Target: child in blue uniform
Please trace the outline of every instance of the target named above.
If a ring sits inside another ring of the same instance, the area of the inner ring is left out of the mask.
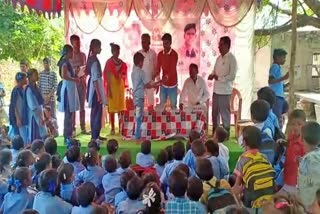
[[[103,176],[102,182],[104,190],[105,198],[105,202],[110,204],[114,204],[114,199],[116,194],[120,192],[121,192],[120,179],[121,174],[116,171],[117,167],[117,163],[114,157],[110,156],[108,156],[105,163],[105,168],[107,172],[107,174]]]
[[[75,187],[73,183],[74,179],[74,167],[69,163],[63,163],[58,169],[58,175],[60,183],[60,197],[66,201],[71,203],[72,201],[72,195],[73,197]]]
[[[146,140],[142,142],[141,147],[141,152],[138,153],[136,157],[136,162],[139,166],[144,167],[150,167],[154,166],[155,163],[154,158],[151,154],[151,142],[148,140]]]
[[[24,147],[24,142],[21,136],[18,135],[16,136],[12,139],[12,146],[11,150],[12,156],[11,166],[12,168],[15,164],[17,159],[17,157],[20,151],[22,151]]]
[[[77,190],[77,194],[79,206],[76,206],[72,208],[72,210],[71,214],[89,214],[93,213],[94,209],[93,204],[95,197],[95,186],[93,183],[89,182],[84,182]]]
[[[16,169],[14,175],[9,181],[10,185],[9,186],[9,192],[5,195],[3,204],[0,212],[4,214],[17,213],[21,213],[26,209],[31,209],[33,205],[34,195],[28,193],[27,187],[30,186],[32,181],[31,176],[31,172],[29,168],[25,167],[21,167]]]
[[[64,201],[60,198],[57,196],[55,196],[55,191],[58,185],[58,175],[57,171],[53,169],[48,169],[50,170],[45,170],[40,174],[39,183],[40,192],[36,195],[34,200],[33,209],[37,211],[42,214],[57,214],[55,213],[64,214],[70,214],[72,209],[72,205]]]
[[[0,207],[2,203],[4,195],[8,192],[8,186],[7,182],[11,177],[13,172],[10,166],[10,163],[12,159],[11,151],[8,149],[2,149],[4,150],[0,150]]]
[[[74,174],[76,175],[85,169],[85,168],[81,162],[80,163],[81,157],[81,155],[79,146],[75,146],[75,145],[69,148],[66,154],[66,159],[65,163],[71,163],[74,168]]]

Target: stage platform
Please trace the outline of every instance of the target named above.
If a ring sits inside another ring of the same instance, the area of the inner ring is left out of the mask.
[[[107,137],[109,139],[113,138],[118,140],[119,144],[119,148],[117,154],[120,155],[123,151],[127,150],[131,152],[132,163],[135,163],[135,159],[136,155],[140,150],[140,145],[135,141],[130,141],[124,140],[119,133],[113,136],[109,136],[110,129],[107,127],[103,129],[101,136]],[[231,139],[224,144],[230,149],[230,158],[229,163],[231,172],[234,168],[239,156],[242,154],[242,149],[236,142],[234,135],[234,129],[231,130]],[[152,141],[152,155],[156,158],[161,149],[163,149],[169,145],[171,145],[178,140],[173,139],[172,140],[160,141]],[[84,135],[80,134],[75,137],[76,139],[80,140],[81,144],[81,150],[84,154],[86,152],[87,144],[89,143],[91,136],[89,135]],[[65,146],[63,141],[63,137],[57,137],[56,139],[58,143],[58,151],[62,158],[66,150],[66,146]],[[106,141],[101,146],[100,154],[102,155],[106,154]],[[118,130],[115,131],[118,132]]]

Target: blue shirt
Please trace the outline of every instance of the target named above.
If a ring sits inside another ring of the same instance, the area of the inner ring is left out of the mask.
[[[264,129],[267,128],[271,130],[273,138],[275,135],[275,128],[279,128],[279,124],[277,116],[273,113],[272,109],[271,109],[267,118],[265,122],[264,123]]]
[[[72,210],[71,214],[89,214],[93,213],[94,209],[95,208],[91,205],[90,205],[86,207],[78,206],[73,207]]]
[[[107,203],[114,204],[115,197],[117,193],[121,192],[122,189],[120,184],[120,180],[121,174],[120,174],[117,172],[113,172],[111,173],[107,173],[107,174],[103,176],[102,182],[104,190],[105,196],[105,202]]]
[[[276,96],[280,97],[284,97],[284,82],[282,81],[277,83],[271,84],[269,85],[271,89],[275,92]],[[270,69],[269,72],[269,77],[272,77],[274,79],[280,79],[282,76],[282,72],[281,68],[279,64],[273,64]]]
[[[136,200],[132,200],[128,198],[127,199],[119,204],[117,210],[116,208],[116,213],[119,214],[136,214],[137,212],[138,211],[145,208],[145,207],[142,202],[143,201]]]
[[[88,166],[87,169],[85,169],[76,175],[75,180],[75,182],[76,186],[77,186],[82,183],[87,182],[91,182],[97,187],[102,184],[102,179],[105,174],[106,173],[104,169],[98,166]]]
[[[190,150],[192,149],[189,149],[185,156],[183,160],[183,164],[184,163],[190,167],[188,168],[191,168],[194,172],[196,168],[196,158],[192,151]]]
[[[74,174],[76,175],[82,171],[86,169],[85,168],[83,164],[79,162],[75,161],[76,162],[70,163],[73,165],[74,169]]]
[[[160,178],[160,182],[165,185],[168,185],[168,180],[170,175],[178,165],[183,164],[183,161],[181,160],[174,160],[173,162],[166,165],[163,172],[161,177]]]
[[[139,152],[136,157],[136,164],[140,165],[142,167],[150,167],[154,166],[155,160],[154,162],[154,157],[150,154],[147,155],[140,152]]]
[[[13,167],[16,162],[17,158],[18,155],[20,151],[18,150],[11,149],[12,159],[11,163],[10,164],[11,167]]]
[[[206,158],[211,162],[211,163],[214,174],[215,177],[220,180],[221,179],[223,178],[223,175],[221,175],[220,168],[221,163],[218,159],[218,158],[214,156],[210,156]]]
[[[114,203],[115,207],[116,208],[117,208],[119,204],[123,201],[125,201],[128,197],[126,191],[122,190],[122,191],[116,194]]]
[[[74,190],[75,189],[74,184],[70,183],[72,184],[61,184],[60,189],[60,197],[66,201],[69,201],[70,203],[72,196],[72,194]]]
[[[52,196],[52,194],[47,192],[43,192],[41,191],[36,195],[34,200],[33,209],[37,211],[42,214],[58,214],[56,213],[63,214],[70,214],[72,209],[72,205],[64,201],[60,198],[56,196]]]
[[[3,213],[4,214],[9,214],[13,213],[16,214],[20,214],[26,209],[32,209],[34,197],[35,196],[29,193],[28,193],[27,189],[23,188],[20,193],[14,192],[9,192],[5,195],[3,204],[2,205],[1,209]]]
[[[165,208],[165,213],[168,214],[206,214],[206,212],[203,212],[203,208],[200,207],[197,203],[186,198],[178,198],[176,197],[171,200],[168,201]]]
[[[158,176],[159,176],[160,178],[163,173],[165,166],[161,166],[158,164],[155,165]]]
[[[147,80],[145,73],[142,69],[134,65],[132,71],[131,76],[133,88],[133,94],[134,100],[137,99],[143,99],[144,97],[144,88],[147,83],[148,83]]]
[[[93,102],[93,97],[96,89],[94,84],[97,83],[97,88],[99,91],[101,98],[102,105],[103,104],[107,104],[107,98],[106,98],[103,84],[102,79],[102,73],[101,69],[100,62],[97,61],[93,63],[91,67],[90,78],[89,91],[88,104],[90,108],[92,108]]]

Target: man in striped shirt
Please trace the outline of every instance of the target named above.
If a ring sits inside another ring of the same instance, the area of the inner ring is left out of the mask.
[[[46,106],[50,106],[51,110],[51,114],[53,118],[56,118],[56,100],[55,96],[57,88],[57,76],[55,72],[51,70],[50,66],[50,62],[49,58],[44,58],[43,61],[44,70],[39,74],[39,79],[38,84],[39,82],[39,88],[44,99],[44,105]]]

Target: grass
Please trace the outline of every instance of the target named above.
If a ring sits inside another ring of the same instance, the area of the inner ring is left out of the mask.
[[[136,143],[136,141],[131,141],[121,139],[123,138],[119,134],[112,136],[108,135],[110,131],[108,127],[102,130],[101,136],[105,136],[109,139],[115,138],[119,143],[119,148],[117,152],[118,157],[122,152],[127,150],[130,151],[132,159],[132,163],[135,163],[135,158],[137,153],[140,152],[140,144]],[[235,138],[232,138],[224,144],[229,148],[230,154],[229,166],[231,171],[233,170],[237,161],[239,156],[242,152],[242,148],[238,145]],[[152,153],[155,159],[161,150],[177,141],[178,140],[172,139],[173,140],[159,141],[152,141]],[[80,140],[81,144],[81,152],[86,153],[87,145],[91,138],[91,135],[81,135],[81,134],[76,137],[76,139]],[[66,146],[64,145],[64,141],[63,137],[57,137],[56,139],[58,143],[58,151],[61,156],[63,156],[66,150]],[[102,155],[106,154],[106,143],[103,144],[105,145],[101,145],[100,154]],[[234,132],[231,128],[231,137],[234,136]]]

